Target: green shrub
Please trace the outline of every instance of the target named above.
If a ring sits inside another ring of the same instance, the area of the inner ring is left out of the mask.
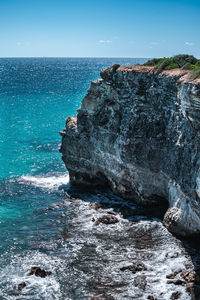
[[[154,68],[158,74],[164,70],[169,70],[177,68],[180,68],[184,70],[198,70],[200,67],[200,60],[191,55],[185,54],[180,54],[169,58],[163,57],[165,58],[155,58],[148,61],[143,65],[148,66],[154,66]]]
[[[160,64],[163,59],[164,58],[158,58],[160,59],[155,58],[151,60],[148,60],[145,64],[144,62],[144,66],[154,66]]]
[[[179,68],[178,64],[173,62],[170,62],[165,68],[165,70],[169,70]]]
[[[195,65],[195,68],[200,68],[200,60],[198,60]]]
[[[181,69],[184,70],[192,70],[196,67],[195,66],[188,62],[186,63],[185,63]]]
[[[177,55],[172,58],[174,63],[177,63],[180,68],[184,66],[187,63],[194,64],[198,61],[194,56],[185,54],[181,54]]]

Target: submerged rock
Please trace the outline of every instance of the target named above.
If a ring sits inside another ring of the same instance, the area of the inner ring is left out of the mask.
[[[147,268],[144,263],[143,263],[139,261],[137,262],[132,265],[126,266],[121,268],[120,270],[122,271],[129,270],[134,274],[137,272],[142,271],[148,270],[147,269]]]
[[[168,284],[181,285],[185,285],[185,281],[178,279],[174,280],[168,280],[167,283]]]
[[[66,121],[66,128],[62,133],[62,143],[61,150],[63,160],[69,172],[71,184],[91,186],[109,186],[117,194],[124,198],[133,200],[145,205],[164,204],[167,199],[169,206],[164,218],[164,224],[170,231],[183,236],[200,233],[200,110],[200,80],[192,81],[187,80],[187,71],[176,70],[164,71],[156,75],[150,67],[139,66],[125,67],[114,66],[101,72],[102,79],[92,82],[87,94],[82,101],[77,117],[68,117]]]
[[[182,293],[179,291],[175,291],[177,292],[173,292],[170,298],[172,300],[179,299]]]
[[[135,277],[134,281],[134,285],[139,288],[143,290],[147,289],[146,288],[147,283],[146,278],[146,276],[142,275],[140,276]]]
[[[119,221],[115,216],[111,215],[105,215],[97,219],[97,222],[96,220],[95,225],[99,225],[101,223],[108,225],[109,224],[114,224],[119,222]]]
[[[170,279],[174,279],[177,275],[178,274],[182,271],[180,270],[177,271],[172,273],[171,273],[167,275],[166,274],[166,278]]]
[[[68,233],[68,229],[65,227],[64,227],[61,232],[61,235],[64,240],[68,239],[70,236]]]
[[[28,276],[33,275],[44,278],[45,277],[51,275],[52,273],[51,271],[47,271],[40,269],[42,268],[36,267],[31,267],[30,272],[29,270]]]
[[[18,285],[18,290],[21,291],[23,291],[21,290],[27,286],[26,282],[23,282]]]

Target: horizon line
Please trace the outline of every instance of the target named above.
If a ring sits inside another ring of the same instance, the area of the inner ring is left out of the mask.
[[[155,58],[153,57],[128,57],[122,56],[124,57],[116,56],[101,56],[103,57],[97,56],[3,56],[1,57],[0,55],[0,59],[3,58],[121,58],[119,59],[123,58],[130,59],[139,58],[144,59]]]

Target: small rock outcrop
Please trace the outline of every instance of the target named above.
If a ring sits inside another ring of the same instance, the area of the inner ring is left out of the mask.
[[[152,199],[156,196],[162,206],[162,199],[168,199],[169,207],[164,218],[164,224],[170,231],[183,236],[200,233],[200,227],[200,84],[200,80],[190,81],[186,78],[189,71],[181,70],[164,71],[159,74],[153,73],[153,68],[141,66],[123,67],[117,65],[113,68],[109,68],[101,72],[102,79],[92,82],[87,94],[82,101],[81,107],[78,111],[77,116],[66,118],[66,128],[60,132],[62,139],[61,151],[63,160],[69,172],[71,184],[83,185],[102,186],[108,185],[117,194],[124,198],[134,200],[141,204],[155,205]]]
[[[106,225],[118,223],[119,221],[115,216],[111,215],[105,215],[97,219],[97,222],[96,220],[95,225],[99,225],[101,223],[106,224]]]
[[[23,282],[17,285],[19,286],[17,287],[18,291],[22,291],[22,289],[23,289],[27,286],[26,282]]]
[[[46,271],[38,267],[31,267],[30,272],[29,270],[28,276],[34,275],[40,277],[45,278],[45,277],[50,275],[53,273],[50,271]]]
[[[136,262],[132,265],[126,266],[121,268],[120,270],[123,271],[128,270],[132,272],[134,275],[136,272],[145,271],[147,270],[147,268],[143,262],[138,261]]]

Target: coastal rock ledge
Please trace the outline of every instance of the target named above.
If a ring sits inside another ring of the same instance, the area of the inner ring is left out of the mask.
[[[132,199],[140,204],[149,205],[164,204],[165,199],[169,202],[169,207],[165,214],[163,222],[168,229],[176,234],[184,236],[200,233],[200,87],[200,79],[189,81],[187,71],[176,70],[166,71],[156,74],[151,67],[138,66],[124,67],[114,66],[101,71],[101,79],[91,83],[89,90],[83,100],[77,116],[66,118],[66,129],[60,132],[62,139],[61,151],[63,160],[69,172],[70,182],[77,185],[108,186],[117,194],[126,199]]]

